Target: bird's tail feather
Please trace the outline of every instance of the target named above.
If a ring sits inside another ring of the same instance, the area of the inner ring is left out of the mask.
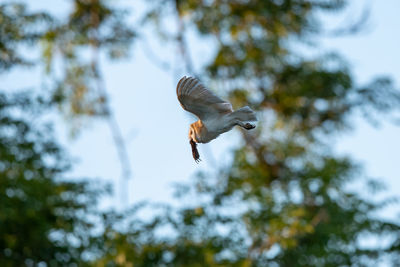
[[[255,113],[250,107],[246,106],[245,106],[233,112],[232,115],[233,116],[238,120],[243,122],[250,121],[257,121],[256,115]]]

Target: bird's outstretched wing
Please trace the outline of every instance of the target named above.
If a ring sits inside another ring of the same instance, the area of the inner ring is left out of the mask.
[[[196,78],[184,76],[178,83],[176,91],[177,91],[177,97],[180,102],[183,109],[192,113],[199,117],[202,120],[204,120],[211,116],[233,112],[232,107],[230,103],[221,99],[214,94],[210,91],[205,88]]]

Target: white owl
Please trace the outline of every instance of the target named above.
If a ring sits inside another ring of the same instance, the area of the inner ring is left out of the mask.
[[[229,102],[222,100],[210,91],[205,88],[196,78],[184,76],[178,83],[176,91],[178,99],[184,109],[196,115],[200,119],[190,125],[189,136],[193,156],[196,162],[200,161],[200,157],[197,148],[197,143],[207,143],[216,138],[221,134],[230,130],[236,125],[244,128],[248,130],[255,128],[255,124],[249,123],[257,121],[255,113],[252,109],[247,106],[241,108],[233,112],[232,106]]]

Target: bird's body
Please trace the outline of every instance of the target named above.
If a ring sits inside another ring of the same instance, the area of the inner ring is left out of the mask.
[[[191,124],[189,128],[193,131],[193,135],[189,130],[189,139],[193,139],[197,143],[207,143],[216,138],[221,134],[230,130],[234,126],[228,127],[226,125],[230,125],[229,119],[225,116],[216,116],[203,121],[199,120]]]
[[[177,89],[177,96],[183,108],[199,117],[199,120],[190,125],[189,137],[192,148],[193,156],[197,162],[199,159],[199,155],[196,147],[196,143],[207,143],[216,138],[221,134],[230,130],[236,125],[240,126],[248,130],[255,128],[255,125],[249,123],[257,120],[254,112],[247,106],[234,111],[230,103],[221,99],[205,88],[197,79],[190,77],[184,77],[178,82]]]

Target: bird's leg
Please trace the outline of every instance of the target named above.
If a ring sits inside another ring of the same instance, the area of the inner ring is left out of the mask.
[[[240,125],[238,126],[242,127],[247,130],[250,130],[255,128],[257,127],[253,124],[246,122],[248,123],[246,123],[239,121],[238,120],[237,125]]]
[[[256,126],[252,124],[248,123],[247,123],[242,127],[246,129],[246,130],[250,130],[255,128]]]
[[[190,142],[192,150],[192,154],[195,161],[197,164],[200,160],[201,161],[199,153],[197,149],[197,145],[196,142],[194,142],[191,138]]]

